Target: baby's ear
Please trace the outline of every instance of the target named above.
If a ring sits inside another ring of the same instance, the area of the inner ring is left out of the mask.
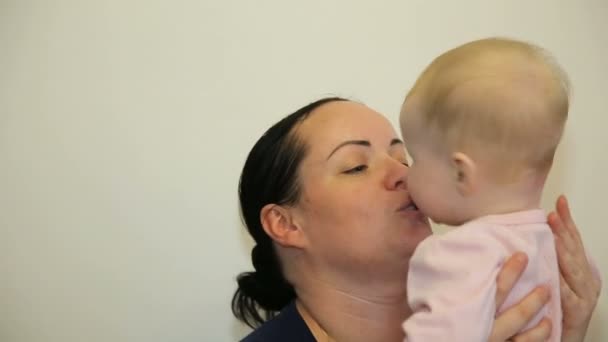
[[[473,159],[466,154],[461,152],[454,152],[451,156],[453,175],[457,190],[461,196],[467,197],[475,193],[477,189],[478,181],[478,177],[477,166]]]

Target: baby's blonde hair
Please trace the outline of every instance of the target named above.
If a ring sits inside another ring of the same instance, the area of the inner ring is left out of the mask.
[[[483,153],[482,158],[495,158],[502,166],[503,171],[509,169],[511,175],[522,167],[546,170],[550,167],[557,146],[561,138],[569,107],[569,81],[567,75],[548,52],[535,45],[519,41],[501,38],[489,38],[464,44],[441,55],[426,68],[406,97],[401,115],[402,119],[412,114],[419,116],[423,125],[443,144],[451,148],[470,153]]]

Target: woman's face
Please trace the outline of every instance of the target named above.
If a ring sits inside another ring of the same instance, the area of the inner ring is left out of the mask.
[[[308,145],[308,152],[300,167],[301,199],[293,210],[308,241],[308,255],[314,259],[314,265],[318,267],[349,272],[354,276],[378,276],[380,272],[394,273],[397,266],[399,276],[404,276],[408,260],[418,243],[431,234],[428,220],[413,206],[407,189],[406,180],[408,171],[405,148],[387,119],[364,105],[352,102],[332,102],[317,109],[298,127],[297,134]]]

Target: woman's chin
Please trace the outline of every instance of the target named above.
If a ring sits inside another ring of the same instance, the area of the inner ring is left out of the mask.
[[[418,209],[408,209],[404,210],[397,211],[399,216],[405,219],[405,223],[402,222],[402,225],[406,225],[408,229],[406,230],[426,230],[431,232],[431,227],[429,219]]]
[[[409,259],[420,242],[432,235],[432,230],[428,219],[422,215],[414,215],[414,219],[409,219],[405,221],[400,220],[399,225],[399,232],[398,237],[395,238],[395,242],[399,245],[400,253],[404,258]]]

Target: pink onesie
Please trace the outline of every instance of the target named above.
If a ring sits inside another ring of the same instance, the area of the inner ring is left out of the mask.
[[[431,236],[420,243],[410,261],[407,287],[409,304],[414,313],[403,325],[408,342],[448,341],[457,342],[476,342],[487,341],[494,322],[495,313],[496,277],[506,259],[519,250],[526,253],[529,259],[527,268],[499,311],[512,306],[539,285],[548,284],[551,290],[551,300],[525,329],[535,325],[545,316],[551,319],[553,329],[549,341],[560,341],[562,316],[560,301],[559,274],[554,237],[547,223],[545,211],[539,209],[499,215],[486,216],[469,222],[442,235]]]

